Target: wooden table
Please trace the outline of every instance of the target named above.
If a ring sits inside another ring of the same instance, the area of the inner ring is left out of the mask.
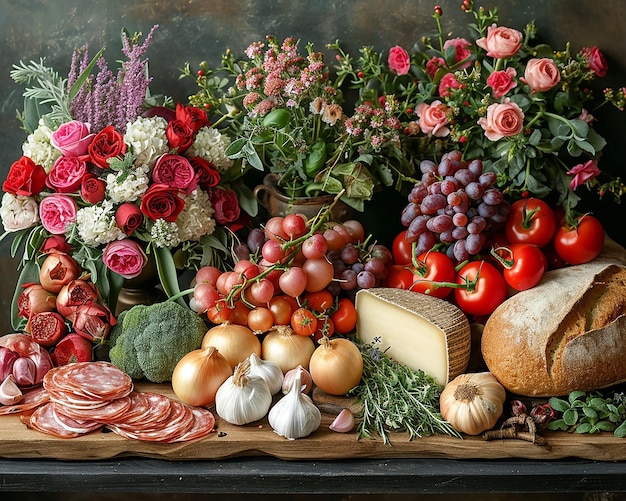
[[[274,434],[266,420],[240,427],[217,420],[217,431],[202,439],[180,444],[161,444],[129,440],[110,433],[96,432],[74,439],[59,439],[27,429],[16,416],[0,416],[0,491],[25,492],[106,492],[320,494],[384,494],[441,494],[503,492],[553,493],[574,492],[626,492],[626,439],[620,439],[609,433],[585,436],[559,432],[543,432],[549,446],[541,446],[516,440],[485,441],[478,437],[457,438],[439,435],[409,441],[405,433],[393,433],[391,445],[384,445],[381,440],[356,440],[355,434],[338,434],[327,430],[333,416],[323,414],[322,427],[307,438],[291,441]],[[172,394],[170,386],[142,384],[141,389]]]

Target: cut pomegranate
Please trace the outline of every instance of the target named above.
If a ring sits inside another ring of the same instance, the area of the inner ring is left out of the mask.
[[[28,324],[28,328],[33,339],[39,344],[45,348],[50,348],[56,345],[59,340],[67,333],[67,327],[62,316],[56,312],[40,312],[30,317]]]
[[[90,342],[76,333],[70,333],[57,344],[51,356],[53,361],[56,366],[61,366],[76,362],[87,362],[92,361],[92,350],[93,348]]]

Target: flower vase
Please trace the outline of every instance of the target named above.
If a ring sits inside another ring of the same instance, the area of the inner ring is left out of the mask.
[[[334,201],[335,195],[323,195],[312,197],[291,197],[285,194],[278,185],[279,175],[271,173],[265,176],[261,185],[257,185],[253,192],[255,197],[260,205],[266,209],[270,217],[280,216],[284,216],[291,213],[299,213],[304,215],[309,219],[315,217],[324,206],[328,206]],[[340,200],[335,203],[331,210],[331,220],[337,222],[342,222],[354,217],[355,210]]]
[[[160,283],[154,258],[150,256],[146,264],[139,275],[131,279],[126,279],[117,299],[115,315],[119,315],[121,312],[129,309],[136,305],[150,305],[167,299],[164,293],[158,286]]]

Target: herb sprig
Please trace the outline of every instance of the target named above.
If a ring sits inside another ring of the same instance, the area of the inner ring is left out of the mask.
[[[443,388],[430,376],[421,370],[413,370],[391,359],[387,355],[372,344],[357,343],[363,356],[364,365],[361,385],[352,391],[362,405],[362,410],[357,430],[357,439],[366,438],[374,438],[375,434],[379,435],[385,444],[390,444],[389,431],[406,431],[410,439],[441,433],[461,438],[460,434],[447,422],[442,417],[439,411],[439,397]]]

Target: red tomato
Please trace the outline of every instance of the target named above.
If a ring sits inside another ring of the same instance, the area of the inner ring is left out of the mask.
[[[354,303],[348,298],[341,298],[338,303],[338,307],[336,312],[332,314],[331,319],[333,320],[335,331],[341,334],[347,334],[351,332],[355,329],[357,321],[357,312]]]
[[[543,247],[551,241],[556,229],[556,218],[553,210],[547,203],[540,199],[534,198],[520,199],[512,204],[505,225],[505,234],[510,243],[526,243],[533,244],[539,247]]]
[[[327,310],[333,306],[334,301],[334,297],[332,293],[325,289],[320,291],[314,292],[308,292],[303,295],[304,303],[308,308],[316,312],[321,313]]]
[[[397,264],[391,266],[388,271],[388,275],[384,282],[385,287],[408,290],[413,284],[416,277],[412,267]]]
[[[501,273],[492,265],[488,261],[472,261],[465,265],[458,273],[456,282],[459,284],[467,284],[468,288],[454,288],[455,298],[460,309],[467,314],[480,316],[491,314],[496,308],[500,304],[506,299],[507,289],[507,285]]]
[[[269,308],[272,313],[274,320],[274,325],[290,325],[291,316],[294,310],[292,307],[291,303],[287,298],[287,296],[275,296],[270,300],[269,304]]]
[[[207,316],[210,322],[214,324],[220,324],[226,322],[230,317],[233,310],[227,306],[226,301],[222,299],[216,302],[215,305],[207,310]]]
[[[439,287],[436,282],[455,282],[456,276],[456,272],[454,264],[450,258],[444,253],[435,251],[428,251],[421,254],[417,259],[418,265],[417,272],[410,290],[426,294],[440,298],[446,298],[450,293],[452,288],[446,287]]]
[[[510,245],[495,250],[502,259],[501,263],[504,265],[503,276],[508,285],[514,289],[520,291],[532,288],[540,281],[547,268],[547,259],[544,253],[537,246],[530,244],[517,244]]]
[[[413,251],[412,247],[412,243],[407,241],[405,237],[407,232],[408,231],[404,230],[397,235],[394,240],[392,244],[392,250],[393,260],[394,264],[399,265],[408,265],[412,264]]]
[[[304,307],[300,307],[293,312],[291,319],[291,326],[295,333],[304,336],[309,336],[315,333],[318,322],[316,317],[312,311]]]
[[[565,225],[560,226],[557,231],[554,238],[554,248],[558,255],[566,262],[572,265],[586,263],[596,258],[602,250],[604,243],[604,230],[602,225],[599,220],[590,215],[584,215],[577,218],[575,226]]]

